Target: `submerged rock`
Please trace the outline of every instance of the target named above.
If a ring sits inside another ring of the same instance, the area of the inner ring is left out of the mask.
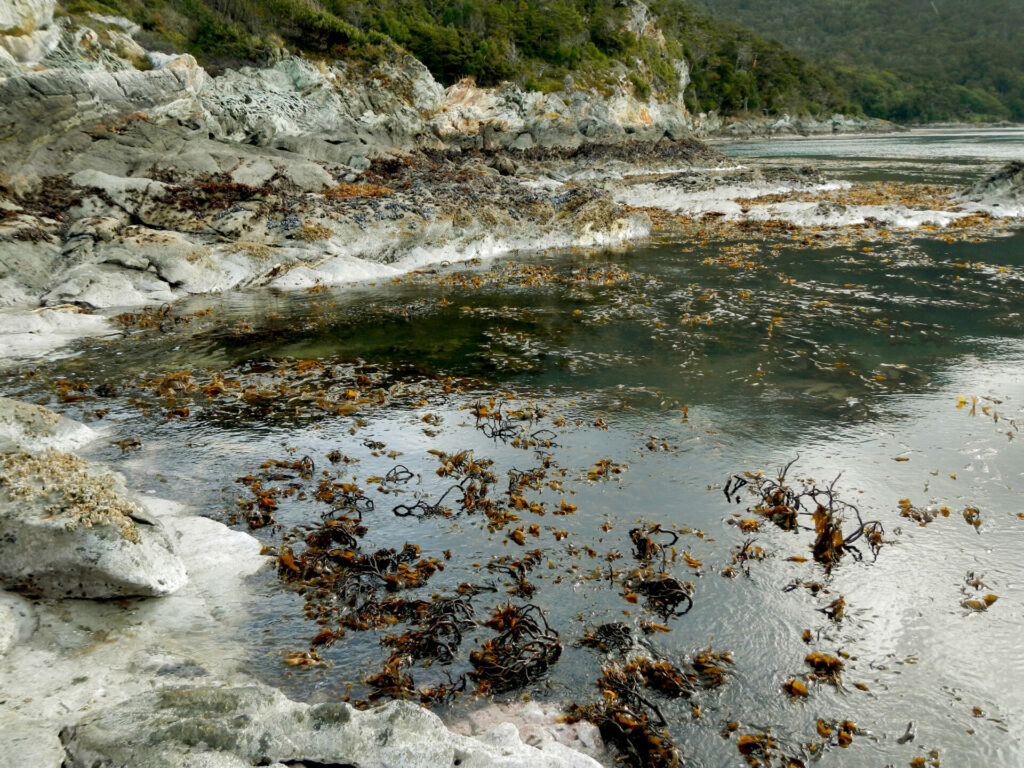
[[[564,722],[565,709],[555,704],[543,704],[532,702],[509,704],[497,703],[469,713],[466,718],[450,725],[454,732],[472,736],[489,732],[499,725],[508,724],[515,726],[521,739],[527,744],[539,747],[544,744],[554,742],[591,757],[603,764],[614,763],[614,755],[606,748],[597,726],[585,721],[570,723]]]
[[[235,687],[196,687],[166,688],[141,695],[103,711],[90,715],[61,734],[67,755],[65,768],[178,768],[186,765],[248,768],[253,765],[302,764],[380,768],[444,768],[457,765],[461,768],[600,768],[595,760],[553,742],[537,748],[523,743],[514,725],[506,723],[477,738],[450,733],[436,715],[411,702],[396,701],[363,712],[344,703],[311,705],[294,702],[275,689],[259,685]]]
[[[127,495],[122,478],[68,454],[49,449],[41,453],[13,451],[0,456],[0,584],[33,595],[56,597],[103,598],[135,596],[161,596],[173,593],[186,583],[185,569],[159,522]]]

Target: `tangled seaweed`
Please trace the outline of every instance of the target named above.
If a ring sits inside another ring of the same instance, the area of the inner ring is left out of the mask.
[[[562,646],[558,633],[549,626],[540,608],[530,603],[518,606],[508,605],[498,608],[485,625],[499,632],[498,636],[485,642],[481,649],[470,654],[470,661],[474,669],[469,675],[477,684],[479,693],[498,693],[516,689],[541,677],[560,658]]]
[[[663,529],[660,524],[646,524],[641,527],[634,528],[629,531],[629,536],[634,546],[633,557],[644,562],[648,562],[660,554],[664,564],[667,559],[667,552],[679,541],[679,533]],[[661,542],[654,539],[660,538]]]
[[[665,619],[683,616],[693,608],[692,585],[683,582],[665,571],[654,571],[649,566],[634,571],[626,577],[623,583],[627,600],[634,603],[636,594],[646,596],[645,604],[648,609]]]
[[[463,632],[475,626],[474,610],[468,599],[461,597],[441,597],[429,602],[418,602],[413,609],[418,628],[414,631],[401,635],[391,635],[381,640],[384,646],[394,648],[396,652],[415,660],[431,659],[446,664],[453,662],[463,638]]]
[[[827,485],[820,485],[810,480],[802,481],[797,488],[787,482],[787,475],[799,456],[779,469],[775,478],[770,478],[760,473],[733,474],[727,481],[723,490],[727,501],[741,503],[741,491],[746,487],[758,502],[749,510],[768,519],[784,530],[793,531],[802,528],[814,531],[815,538],[812,544],[813,558],[829,570],[835,566],[847,551],[859,561],[864,557],[855,543],[864,538],[875,560],[883,543],[884,529],[880,521],[874,520],[865,522],[856,506],[840,499],[835,487],[841,475]],[[849,515],[856,517],[857,525],[852,532],[844,535],[843,524]],[[809,518],[813,525],[809,527],[799,525],[798,518],[801,514]]]

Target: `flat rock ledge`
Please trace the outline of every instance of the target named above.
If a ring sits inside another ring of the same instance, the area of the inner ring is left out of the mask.
[[[128,495],[121,477],[67,453],[49,449],[37,454],[17,449],[0,455],[0,586],[41,597],[110,598],[135,596],[150,597],[169,595],[183,586],[187,579],[184,567],[162,525]],[[28,420],[20,419],[15,422],[23,427],[48,418],[30,410]],[[58,419],[49,426],[61,426],[60,417],[44,409],[38,409]]]
[[[600,768],[595,760],[555,742],[543,742],[537,747],[524,744],[513,724],[504,723],[475,738],[451,733],[436,715],[411,702],[394,701],[364,712],[344,703],[308,705],[292,701],[275,689],[259,685],[234,687],[181,687],[149,692],[89,716],[61,734],[66,754],[65,768],[248,768],[252,766],[331,766],[335,768],[484,768]]]

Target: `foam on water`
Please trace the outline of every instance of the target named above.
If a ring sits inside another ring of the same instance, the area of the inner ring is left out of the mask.
[[[457,240],[441,246],[415,246],[395,261],[388,263],[372,261],[345,254],[326,257],[325,261],[313,267],[298,267],[276,278],[271,284],[275,288],[295,290],[319,285],[335,285],[361,283],[390,279],[418,269],[444,263],[457,263],[477,259],[490,259],[518,251],[534,252],[573,247],[601,247],[647,237],[650,231],[649,224],[637,218],[622,220],[619,225],[606,230],[597,231],[587,228],[575,233],[557,232],[539,236],[507,237],[486,236]]]

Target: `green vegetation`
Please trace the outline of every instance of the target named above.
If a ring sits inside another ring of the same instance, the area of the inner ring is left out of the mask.
[[[688,107],[693,111],[708,111],[716,109],[725,114],[776,114],[781,113],[825,115],[837,112],[848,114],[861,112],[856,102],[848,97],[846,89],[834,80],[823,68],[812,65],[774,41],[769,42],[751,32],[731,23],[719,21],[697,11],[691,6],[671,0],[653,0],[651,7],[658,15],[666,35],[678,40],[686,59],[690,63],[692,84],[687,94]]]
[[[1024,3],[1016,0],[885,0],[693,0],[704,10],[748,27],[836,70],[838,81],[869,114],[902,122],[922,122],[942,120],[1024,120]]]
[[[579,84],[604,92],[614,83],[630,82],[639,97],[677,98],[681,79],[673,61],[685,58],[693,81],[684,96],[690,109],[734,114],[858,112],[858,108],[825,71],[735,25],[719,22],[676,0],[657,0],[652,5],[656,25],[664,32],[664,38],[629,32],[631,7],[616,0],[237,0],[66,0],[66,10],[72,14],[93,11],[125,15],[143,26],[146,43],[187,49],[208,65],[265,60],[278,46],[353,61],[377,59],[400,45],[421,60],[441,83],[448,84],[470,75],[482,86],[511,80],[533,90],[559,90],[567,74]]]

